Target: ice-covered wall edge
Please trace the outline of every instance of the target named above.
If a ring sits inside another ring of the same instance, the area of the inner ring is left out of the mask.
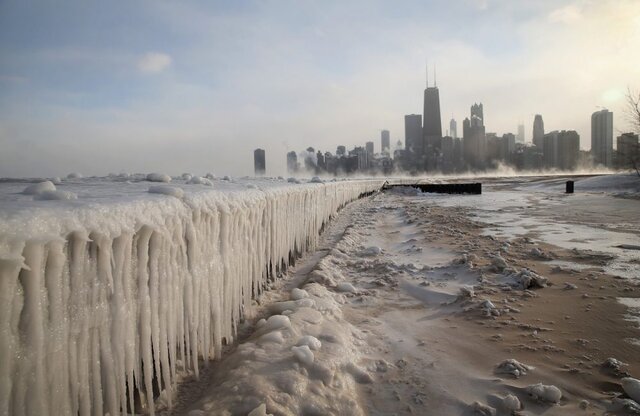
[[[169,401],[179,373],[184,370],[198,371],[198,358],[210,359],[219,355],[223,339],[232,341],[244,308],[267,281],[267,268],[288,263],[290,253],[314,248],[324,223],[346,203],[380,188],[382,181],[346,181],[333,183],[303,185],[227,194],[215,191],[189,195],[150,211],[119,207],[117,215],[110,209],[100,213],[77,210],[72,217],[48,227],[45,235],[16,240],[16,234],[0,235],[0,349],[0,414],[5,415],[45,415],[49,414],[116,415],[133,408],[133,397],[152,397],[165,389]]]

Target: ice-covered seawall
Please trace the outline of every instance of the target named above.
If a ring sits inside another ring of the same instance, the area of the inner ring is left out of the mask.
[[[363,194],[379,189],[383,181],[361,180],[320,184],[286,185],[243,190],[188,192],[181,198],[163,195],[152,195],[102,204],[99,198],[82,204],[82,187],[77,201],[39,201],[19,210],[14,200],[0,211],[0,414],[5,415],[45,415],[50,414],[117,415],[133,408],[134,397],[151,397],[164,390],[169,401],[180,370],[198,371],[198,358],[210,359],[220,353],[223,339],[232,340],[244,308],[268,280],[267,270],[288,262],[291,253],[314,247],[321,227],[340,207]]]

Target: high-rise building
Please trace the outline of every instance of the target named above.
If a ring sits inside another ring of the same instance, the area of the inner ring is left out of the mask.
[[[374,154],[374,142],[372,141],[368,141],[370,142],[366,142],[365,147],[366,151],[368,154],[369,159],[372,159]]]
[[[424,151],[423,157],[424,161],[418,160],[416,167],[420,170],[433,170],[437,168],[438,158],[441,149],[442,131],[442,126],[440,109],[439,92],[435,78],[435,68],[434,71],[434,86],[429,88],[428,79],[424,94],[423,119],[423,129]]]
[[[422,116],[418,114],[413,114],[409,115],[405,115],[405,149],[410,153],[415,155],[418,154],[422,155],[424,148],[423,144],[422,125]]]
[[[485,124],[484,122],[483,105],[482,103],[478,104],[474,103],[471,107],[471,117],[473,118],[474,116],[478,118],[482,121],[482,125],[484,126]]]
[[[640,166],[640,151],[639,138],[638,134],[630,133],[624,133],[616,138],[616,164],[619,169],[627,169],[632,168],[635,166]]]
[[[295,151],[291,151],[287,153],[287,169],[289,173],[295,173],[299,170],[298,169],[297,155]]]
[[[532,140],[533,144],[539,147],[539,148],[543,148],[544,128],[544,123],[541,115],[537,114],[534,119],[533,128],[533,133]]]
[[[387,130],[382,130],[381,133],[381,153],[385,153],[389,154],[390,152],[390,132]]]
[[[580,139],[577,131],[553,131],[543,136],[543,166],[547,169],[574,170],[577,166],[579,155],[579,149]]]
[[[456,120],[452,118],[450,121],[450,131],[449,135],[450,135],[452,139],[456,139],[458,137],[457,134],[457,124]]]
[[[482,113],[482,104],[479,105],[475,104],[471,107],[471,118],[466,118],[463,122],[463,156],[465,164],[473,169],[484,169],[487,157],[487,143],[483,121],[481,117]]]
[[[613,113],[606,109],[600,111],[594,112],[591,117],[591,153],[594,163],[608,167],[612,167],[613,161]]]
[[[525,128],[523,123],[519,123],[518,126],[517,134],[516,139],[516,143],[524,144],[525,142]]]
[[[346,154],[346,147],[341,145],[339,146],[337,146],[336,155],[339,156],[345,156]]]
[[[257,176],[264,175],[266,172],[265,149],[255,149],[254,152],[254,167],[255,175]]]

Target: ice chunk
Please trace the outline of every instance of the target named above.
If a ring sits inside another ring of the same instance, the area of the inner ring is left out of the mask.
[[[554,403],[559,403],[562,397],[562,393],[560,389],[553,385],[544,385],[541,383],[536,384],[528,386],[526,390],[534,399],[547,402]]]
[[[272,343],[281,344],[284,342],[284,338],[282,332],[278,331],[272,331],[274,332],[269,332],[265,334],[259,338],[258,343],[261,345],[267,343]]]
[[[304,345],[300,346],[294,346],[290,349],[293,352],[294,356],[298,361],[306,366],[311,366],[314,361],[314,354],[310,349],[308,345]]]
[[[502,405],[501,403],[502,408],[510,413],[520,410],[522,406],[520,400],[514,395],[510,394],[508,395],[502,399]]]
[[[484,416],[496,416],[497,412],[498,411],[494,408],[476,401],[471,405],[472,411],[473,409],[474,414]]]
[[[34,196],[34,200],[72,200],[77,199],[77,195],[73,192],[57,190],[51,191],[43,191],[35,195]]]
[[[631,398],[638,403],[640,403],[640,380],[630,377],[626,377],[621,380],[622,386],[626,394]]]
[[[376,256],[382,253],[382,249],[380,247],[374,246],[370,246],[363,250],[361,253],[362,256]]]
[[[336,290],[340,292],[354,293],[356,292],[356,288],[351,284],[347,282],[341,282],[336,286]]]
[[[27,186],[22,192],[23,194],[30,195],[35,195],[47,191],[56,191],[56,188],[53,182],[49,181],[46,181],[37,183]]]
[[[533,369],[533,368],[518,361],[514,359],[507,359],[502,362],[497,366],[495,370],[496,374],[511,374],[517,378],[521,376],[526,376],[527,372]]]
[[[306,345],[312,350],[316,351],[320,349],[322,344],[320,340],[319,340],[313,336],[309,335],[305,335],[298,340],[297,345],[297,346],[301,346]]]
[[[148,192],[154,194],[161,194],[175,197],[181,199],[184,195],[184,191],[180,188],[168,186],[158,185],[149,187]]]
[[[265,323],[260,328],[266,331],[272,331],[277,329],[286,328],[291,328],[291,323],[289,317],[282,315],[273,315],[267,319]]]
[[[298,288],[294,288],[291,292],[291,299],[294,300],[298,300],[309,297],[307,291]]]
[[[208,178],[204,177],[195,176],[191,178],[190,178],[187,183],[190,184],[197,184],[209,186],[213,186],[213,183]]]
[[[171,181],[171,177],[168,175],[160,173],[150,173],[146,176],[146,180],[152,182],[162,182],[167,183]]]

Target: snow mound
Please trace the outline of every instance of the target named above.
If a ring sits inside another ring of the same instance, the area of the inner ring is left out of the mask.
[[[356,288],[351,284],[347,282],[341,282],[343,283],[339,283],[336,287],[336,290],[340,292],[352,293],[356,293]]]
[[[44,191],[39,193],[34,196],[34,200],[73,200],[77,199],[77,195],[73,192],[57,190],[51,191]]]
[[[45,181],[37,183],[27,186],[22,192],[22,194],[29,195],[35,195],[47,191],[56,191],[56,187],[52,181]]]
[[[496,368],[495,373],[498,374],[509,374],[515,376],[516,378],[527,375],[527,372],[532,370],[533,368],[518,361],[514,359],[508,359],[501,362]]]
[[[315,351],[320,350],[321,346],[322,345],[320,339],[319,341],[316,337],[309,335],[305,335],[298,340],[297,345],[298,346],[302,346],[307,345],[310,349]]]
[[[146,177],[146,181],[155,182],[160,182],[167,183],[171,181],[171,177],[169,175],[158,173],[149,173]]]
[[[153,186],[149,187],[148,192],[154,194],[159,194],[171,196],[180,199],[184,197],[184,191],[180,188],[175,187],[158,185],[159,186]]]
[[[294,288],[291,292],[291,299],[294,300],[298,300],[309,297],[309,294],[305,290],[297,288]]]
[[[209,179],[205,177],[194,176],[189,179],[187,183],[190,184],[195,184],[209,186],[213,186],[213,182]]]
[[[638,403],[640,403],[640,380],[630,377],[626,377],[621,380],[622,386],[626,394],[631,398]]]
[[[559,403],[562,397],[562,393],[560,389],[553,385],[544,385],[541,383],[536,384],[528,386],[526,390],[534,399],[551,403]]]

